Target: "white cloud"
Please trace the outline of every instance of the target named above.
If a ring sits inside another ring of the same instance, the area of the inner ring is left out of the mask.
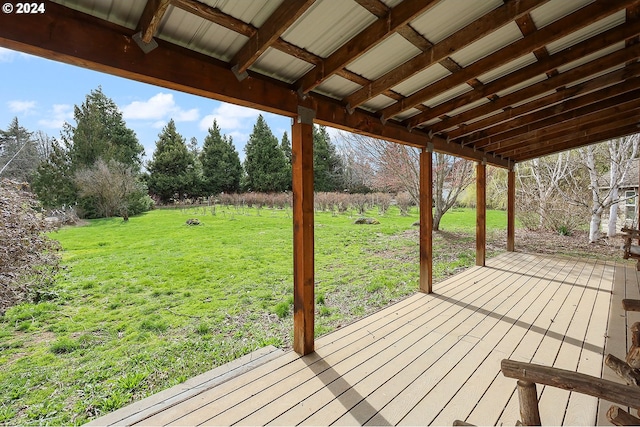
[[[124,119],[139,120],[148,120],[163,121],[167,121],[172,118],[177,122],[183,122],[196,121],[199,117],[199,112],[196,108],[188,110],[184,110],[177,105],[172,94],[163,93],[161,92],[144,101],[135,101],[121,108]]]
[[[36,101],[30,101],[14,100],[7,103],[8,107],[11,112],[23,114],[28,114],[32,112],[36,105]]]
[[[48,128],[57,129],[61,129],[64,123],[69,121],[69,120],[73,119],[73,106],[68,104],[54,104],[49,112],[47,119],[42,119],[38,121],[38,124]]]
[[[215,119],[218,125],[224,132],[233,136],[234,131],[252,129],[259,114],[265,114],[258,110],[225,103],[222,103],[218,108],[214,109],[212,113],[206,116],[200,121],[199,128],[203,131],[207,131],[213,124]]]

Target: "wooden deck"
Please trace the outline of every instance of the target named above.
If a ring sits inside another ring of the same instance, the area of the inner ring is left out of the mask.
[[[637,276],[632,264],[591,261],[518,253],[508,253],[489,260],[486,267],[474,267],[435,286],[432,295],[418,294],[317,340],[315,353],[301,358],[293,352],[278,353],[266,350],[252,358],[250,370],[241,360],[226,371],[220,367],[201,381],[190,381],[94,421],[93,425],[120,424],[162,425],[266,425],[451,425],[456,418],[478,425],[514,425],[519,416],[515,381],[503,377],[499,370],[501,359],[508,358],[573,370],[601,377],[604,349],[620,357],[625,355],[627,319],[619,308],[621,299],[640,295]],[[542,423],[546,425],[594,425],[599,418],[597,399],[551,388],[539,388]]]

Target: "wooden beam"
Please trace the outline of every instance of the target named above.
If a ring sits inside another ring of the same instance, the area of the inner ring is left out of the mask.
[[[137,25],[137,29],[141,34],[140,38],[145,44],[149,44],[152,40],[159,25],[170,3],[170,0],[147,0],[145,7]]]
[[[587,134],[581,133],[566,136],[557,140],[533,143],[526,147],[519,150],[515,150],[509,157],[516,161],[520,162],[566,150],[573,149],[619,137],[635,134],[640,132],[640,125],[637,121],[622,125],[615,123],[607,129],[599,129],[593,132]]]
[[[433,247],[432,243],[433,239],[433,214],[432,210],[433,200],[433,155],[431,147],[421,149],[420,156],[420,239],[420,291],[424,293],[432,293],[433,275]]]
[[[611,90],[618,91],[616,84],[627,79],[632,79],[640,74],[640,63],[635,63],[622,69],[616,70],[599,77],[593,79],[570,87],[564,87],[556,92],[520,105],[512,108],[508,107],[502,112],[469,124],[461,124],[459,128],[455,130],[447,132],[447,137],[453,141],[461,142],[461,137],[465,137],[494,125],[500,124],[520,117],[527,113],[538,110],[546,106],[553,105],[566,100],[593,92],[595,90],[611,86]]]
[[[446,128],[457,125],[471,119],[489,114],[497,110],[509,107],[513,104],[523,100],[528,99],[565,86],[581,79],[587,76],[593,75],[604,69],[612,68],[614,66],[624,63],[630,58],[637,58],[640,53],[640,45],[635,45],[614,52],[562,73],[499,98],[492,102],[471,109],[445,120],[447,123],[438,123],[430,127],[430,130],[435,133],[439,129]]]
[[[486,258],[486,164],[480,161],[476,166],[476,266],[485,266]]]
[[[380,0],[355,0],[358,4],[374,15],[378,18],[382,18],[388,14],[390,8]]]
[[[313,128],[313,112],[301,108],[301,113],[294,122],[292,128],[292,160],[293,218],[294,294],[294,339],[293,348],[299,355],[305,355],[314,351],[314,217]]]
[[[409,96],[402,101],[391,105],[382,110],[381,114],[383,118],[389,118],[408,110],[421,103],[458,85],[520,57],[526,52],[532,51],[561,38],[619,10],[620,10],[637,0],[616,1],[592,3],[565,17],[560,19],[525,37],[477,61],[458,72],[420,90]]]
[[[633,90],[625,90],[616,94],[612,88],[607,88],[557,106],[550,107],[517,119],[511,120],[508,124],[512,129],[501,125],[487,137],[472,141],[474,148],[492,147],[487,149],[494,152],[493,147],[501,147],[500,142],[507,141],[515,141],[519,138],[528,139],[527,135],[533,135],[537,131],[551,127],[568,123],[575,119],[585,118],[588,122],[590,117],[595,117],[594,113],[601,113],[613,108],[617,108],[621,104],[633,100],[640,95],[640,79],[637,79],[627,86]],[[486,131],[492,131],[493,127]]]
[[[639,387],[621,384],[580,373],[556,368],[504,359],[501,363],[501,371],[505,377],[546,385],[588,395],[616,403],[625,406],[640,408],[640,391]]]
[[[400,124],[391,122],[384,126],[375,115],[358,110],[351,115],[336,101],[316,94],[301,100],[293,87],[250,72],[248,79],[239,82],[227,64],[159,39],[157,49],[146,55],[138,49],[132,39],[134,31],[52,2],[47,5],[47,14],[15,15],[0,26],[0,46],[122,77],[179,91],[295,118],[299,104],[317,110],[317,121],[322,124],[365,135],[423,148],[430,139],[426,132],[418,131],[411,132]],[[483,153],[451,144],[451,154],[470,159],[477,159]],[[436,136],[434,143],[437,151],[448,152],[446,141]],[[498,166],[507,168],[508,162],[497,157],[488,156],[487,161]]]
[[[208,5],[199,1],[193,0],[171,0],[171,4],[185,11],[233,31],[248,37],[252,37],[257,30],[255,27],[229,15],[224,13],[219,9]]]
[[[410,127],[414,127],[433,118],[441,116],[462,106],[467,105],[485,97],[494,97],[499,92],[514,86],[521,82],[533,78],[562,65],[586,56],[640,33],[640,21],[620,25],[554,54],[546,57],[485,85],[481,89],[472,91],[464,94],[408,119],[405,124]],[[445,120],[433,126],[434,132],[463,122],[463,117],[469,117],[473,109]],[[634,58],[632,50],[622,50],[630,54],[629,60]],[[625,63],[624,57],[619,63]],[[566,74],[575,70],[570,70],[562,74]],[[549,79],[557,77],[555,73]],[[600,71],[608,68],[602,68],[597,71]]]
[[[510,22],[517,17],[542,4],[540,1],[528,0],[508,1],[502,6],[492,11],[450,36],[441,41],[425,51],[350,95],[344,101],[352,108],[356,108],[370,99],[395,86],[419,72],[440,61],[459,50]]]
[[[507,171],[507,194],[508,198],[507,203],[507,251],[511,252],[515,252],[515,212],[516,206],[515,202],[516,196],[516,181],[515,170],[512,168]]]
[[[281,4],[235,55],[231,62],[234,71],[236,75],[246,77],[246,71],[280,36],[294,22],[316,1],[314,0],[287,0]]]
[[[547,127],[529,132],[523,133],[509,139],[497,142],[484,148],[488,151],[503,155],[523,147],[531,147],[531,144],[540,141],[547,141],[570,135],[574,135],[580,132],[590,133],[598,126],[602,125],[610,127],[615,120],[628,120],[632,121],[640,108],[640,99],[630,96],[632,95],[625,95],[605,101],[611,104],[608,108],[596,109],[592,113],[565,119],[567,120],[559,121]],[[616,104],[613,102],[616,98],[621,101]],[[640,91],[634,91],[632,94],[640,93]]]
[[[405,25],[410,21],[434,5],[437,0],[406,0],[389,11],[388,16],[377,20],[325,59],[321,65],[314,68],[298,80],[296,84],[302,93],[308,93],[349,63],[361,56],[393,34],[400,27]]]

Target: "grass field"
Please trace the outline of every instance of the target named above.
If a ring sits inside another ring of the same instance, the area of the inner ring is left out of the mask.
[[[62,243],[64,270],[55,289],[56,299],[13,307],[0,320],[0,388],[0,424],[80,424],[266,345],[290,347],[292,326],[292,210],[218,208],[214,215],[207,209],[156,210],[124,222],[120,219],[95,220],[82,227],[65,228],[51,236]],[[367,213],[381,220],[379,225],[354,225],[355,215],[317,212],[315,222],[316,279],[316,334],[321,335],[416,291],[418,284],[418,252],[417,209],[404,217],[393,206],[384,217],[372,212]],[[475,211],[458,209],[444,216],[434,242],[434,275],[438,279],[475,263]],[[505,212],[488,211],[487,230],[505,229]],[[185,220],[196,217],[202,222],[200,226],[187,226]]]

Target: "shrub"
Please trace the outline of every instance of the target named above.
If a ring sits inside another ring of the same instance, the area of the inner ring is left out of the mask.
[[[8,180],[1,180],[0,185],[0,267],[0,314],[4,314],[8,308],[18,303],[29,300],[38,301],[44,299],[48,287],[53,284],[55,275],[59,267],[59,244],[46,236],[45,232],[53,228],[47,223],[34,196],[28,189],[27,185]]]

